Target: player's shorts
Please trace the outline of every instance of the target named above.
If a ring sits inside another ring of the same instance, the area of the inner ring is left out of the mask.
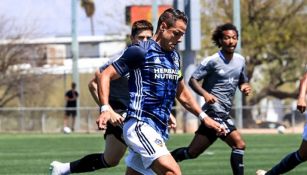
[[[221,124],[225,127],[227,133],[226,136],[218,136],[217,135],[215,130],[211,128],[209,128],[202,123],[200,125],[198,129],[195,133],[198,134],[203,135],[207,137],[211,143],[215,142],[218,137],[224,140],[227,135],[229,135],[232,131],[236,130],[236,128],[232,119],[230,116],[224,113],[219,113],[212,110],[209,110],[205,112],[208,116],[217,122]]]
[[[304,128],[304,130],[302,136],[304,141],[307,141],[307,123],[305,123]],[[307,121],[306,120],[306,122],[307,122]]]
[[[77,111],[75,110],[65,110],[65,115],[68,116],[76,117]]]
[[[127,144],[129,148],[129,153],[125,160],[127,166],[143,174],[154,174],[150,167],[155,160],[160,157],[166,155],[170,154],[160,133],[159,133],[153,128],[148,124],[138,120],[134,118],[129,118],[131,119],[126,120],[123,128],[123,133],[124,139]]]
[[[123,138],[123,130],[122,126],[114,126],[108,122],[107,124],[107,128],[104,135],[104,139],[106,139],[106,136],[110,134],[112,134],[120,141],[124,144],[126,145],[126,144]],[[124,117],[125,117],[127,113],[126,110],[115,110],[115,112],[119,114]]]

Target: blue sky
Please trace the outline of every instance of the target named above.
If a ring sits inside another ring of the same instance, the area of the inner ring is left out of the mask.
[[[0,12],[0,16],[4,17],[15,23],[19,28],[28,27],[34,27],[36,32],[44,36],[69,36],[71,32],[71,0],[1,0]],[[96,35],[125,33],[129,32],[129,27],[125,25],[125,15],[124,17],[125,6],[133,4],[144,5],[148,5],[153,1],[149,0],[95,0],[96,8],[94,16],[94,26]],[[80,0],[77,0],[78,8],[78,34],[84,36],[91,35],[90,21],[86,16],[84,11],[80,5]],[[158,3],[172,3],[172,0],[158,0]]]

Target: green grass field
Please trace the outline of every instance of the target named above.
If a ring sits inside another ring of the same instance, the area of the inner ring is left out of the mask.
[[[101,134],[72,134],[68,135],[60,134],[0,134],[0,175],[35,175],[48,174],[48,170],[49,164],[52,160],[67,161],[78,159],[87,154],[104,151],[104,141]],[[286,154],[297,149],[301,141],[301,135],[257,135],[247,134],[243,136],[247,144],[247,149],[245,153],[245,175],[254,175],[257,168],[268,168],[281,159]],[[217,141],[214,145],[198,158],[193,160],[187,160],[180,163],[183,174],[188,175],[230,175],[232,174],[229,162],[230,148],[221,141]],[[169,150],[188,145],[194,135],[190,134],[179,134],[177,135],[172,135],[168,143]],[[86,173],[91,175],[100,174],[110,174],[115,175],[124,174],[125,168],[123,159],[120,165],[114,168],[101,170],[94,173]],[[302,175],[307,173],[307,168],[306,163],[301,165],[288,174],[295,175]]]

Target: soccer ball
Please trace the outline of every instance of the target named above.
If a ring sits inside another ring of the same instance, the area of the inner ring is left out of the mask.
[[[280,134],[284,134],[286,129],[283,125],[281,125],[276,128],[278,133]]]
[[[68,127],[64,127],[63,130],[64,133],[67,134],[71,133],[73,131]]]

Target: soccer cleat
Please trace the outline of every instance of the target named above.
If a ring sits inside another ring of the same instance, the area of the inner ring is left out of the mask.
[[[256,173],[256,175],[265,175],[267,171],[263,170],[257,170]]]
[[[57,161],[53,161],[50,165],[49,170],[49,175],[68,175],[68,173],[66,173],[62,172],[61,166],[62,168],[63,164],[63,163]]]

